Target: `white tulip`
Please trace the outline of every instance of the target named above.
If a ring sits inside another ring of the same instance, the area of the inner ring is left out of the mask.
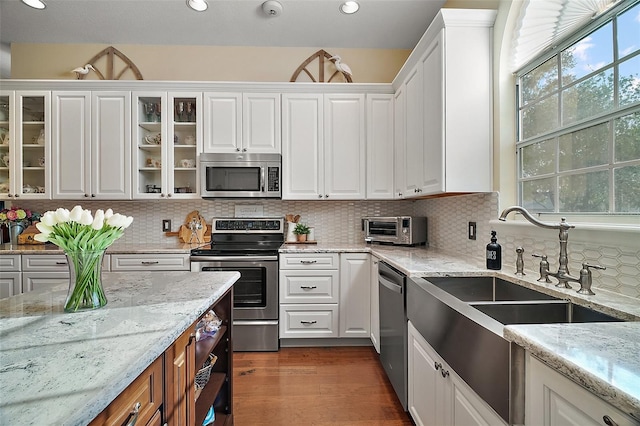
[[[33,236],[34,240],[41,242],[48,242],[49,234],[40,233]]]
[[[122,227],[123,223],[123,217],[122,215],[118,213],[114,213],[107,221],[108,225],[118,228]]]
[[[46,224],[42,222],[40,222],[36,224],[36,228],[43,234],[45,234],[47,235],[53,232],[53,227]]]
[[[104,222],[104,214],[103,210],[99,209],[95,212],[95,216],[92,224],[92,228],[96,230],[98,230],[102,229]]]
[[[66,209],[62,208],[58,208],[55,213],[55,218],[57,223],[62,223],[69,222],[70,218],[70,212]]]
[[[105,220],[107,220],[114,215],[113,211],[110,207],[108,210],[106,210],[104,214]]]
[[[92,225],[92,224],[94,220],[90,210],[83,210],[79,221],[78,222],[82,225],[87,225],[85,226]]]
[[[81,218],[82,218],[83,210],[81,206],[77,205],[70,211],[69,220],[75,222],[80,222]]]
[[[57,223],[55,212],[51,211],[50,211],[45,212],[41,218],[40,224],[41,223],[51,227],[57,224],[58,222]]]
[[[125,218],[125,220],[123,228],[128,228],[131,224],[133,221],[133,217],[131,216],[129,216]]]

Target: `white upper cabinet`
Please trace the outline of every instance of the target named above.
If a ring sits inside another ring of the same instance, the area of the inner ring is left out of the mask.
[[[131,199],[131,99],[130,92],[68,92],[53,92],[52,147],[53,198],[62,199]]]
[[[395,191],[394,178],[394,96],[390,94],[368,94],[366,98],[367,106],[367,135],[366,148],[367,158],[366,169],[367,173],[366,184],[366,199],[393,199]]]
[[[394,95],[394,119],[393,117],[394,126],[394,198],[403,198],[405,187],[405,161],[406,139],[406,118],[405,89],[402,85]]]
[[[365,199],[365,103],[363,94],[284,94],[283,99],[282,139],[283,143],[283,199]]]
[[[398,77],[404,83],[397,89],[405,91],[404,133],[406,144],[404,159],[405,180],[403,198],[443,193],[492,191],[492,98],[491,94],[492,76],[492,28],[496,11],[481,10],[443,9],[437,16],[410,57],[407,70],[402,70]]]
[[[237,152],[258,153],[280,153],[281,149],[280,116],[281,112],[280,99],[280,94],[261,93],[204,92],[204,152],[213,153],[233,153]]]

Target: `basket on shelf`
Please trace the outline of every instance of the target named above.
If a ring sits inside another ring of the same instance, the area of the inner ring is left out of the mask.
[[[209,380],[213,366],[217,360],[217,356],[211,353],[200,370],[196,373],[195,380],[195,386],[196,390],[201,390],[205,387]]]

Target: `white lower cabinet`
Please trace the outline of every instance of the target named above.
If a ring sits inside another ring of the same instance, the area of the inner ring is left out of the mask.
[[[279,275],[280,295],[280,338],[326,338],[331,337],[370,338],[370,267],[369,253],[282,253],[280,257],[280,271]]]
[[[371,256],[370,269],[370,334],[372,343],[377,352],[380,353],[380,326],[379,303],[378,272],[379,259],[375,256]]]
[[[190,270],[190,263],[189,254],[184,254],[177,253],[173,254],[110,254],[110,268],[112,272],[131,271],[186,271]]]
[[[68,283],[69,279],[69,272],[65,254],[33,255],[22,255],[21,263],[22,269],[22,292],[26,292],[48,288],[63,283]]]
[[[530,426],[551,426],[564,425],[587,426],[615,425],[619,426],[640,425],[640,423],[563,375],[557,372],[530,354],[526,355],[525,425]]]
[[[452,425],[461,426],[484,425],[506,425],[502,418],[485,403],[455,372],[437,353],[426,341],[409,320],[408,325],[408,410],[417,426],[437,425],[442,426]]]
[[[0,298],[4,298],[19,294],[22,292],[21,266],[20,263],[20,255],[4,255],[0,257]]]

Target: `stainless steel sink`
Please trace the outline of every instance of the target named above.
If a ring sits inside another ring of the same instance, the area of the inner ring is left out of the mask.
[[[513,324],[537,324],[570,323],[611,322],[621,321],[612,316],[566,301],[558,300],[554,301],[520,302],[516,303],[506,302],[508,303],[470,303],[471,306],[489,316],[504,325]]]
[[[557,298],[529,288],[498,278],[482,276],[480,277],[437,277],[427,278],[427,280],[439,288],[459,299],[466,302],[483,301],[511,301],[534,300],[558,300]]]
[[[407,280],[407,317],[426,340],[463,380],[509,424],[524,424],[524,349],[504,339],[504,327],[509,324],[540,324],[584,322],[621,321],[606,314],[506,281],[489,277],[447,277],[443,278],[412,278]]]

